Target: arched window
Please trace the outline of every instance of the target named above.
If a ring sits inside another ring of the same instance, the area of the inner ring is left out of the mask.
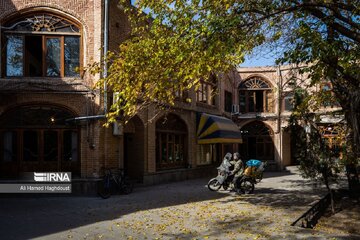
[[[13,177],[21,172],[42,171],[65,171],[72,172],[74,176],[80,176],[79,131],[77,126],[76,126],[65,120],[75,117],[72,113],[65,109],[56,106],[44,105],[29,105],[17,107],[6,112],[1,116],[0,121],[0,175],[6,175]]]
[[[78,69],[80,66],[80,26],[69,20],[59,16],[48,13],[33,13],[24,15],[19,18],[7,22],[2,28],[3,37],[1,40],[1,48],[4,49],[4,56],[2,59],[3,64],[2,68],[4,76],[9,77],[78,77],[79,73]]]
[[[273,134],[272,130],[267,127],[264,123],[259,121],[255,121],[250,123],[246,125],[240,130],[243,138],[244,143],[240,145],[242,149],[241,148],[242,155],[246,159],[256,159],[270,161],[274,160],[274,144],[272,138]]]
[[[273,112],[273,92],[271,86],[264,80],[258,77],[253,77],[241,83],[239,87],[239,109],[241,113],[254,112]]]
[[[156,161],[157,169],[161,170],[166,169],[184,167],[186,166],[186,151],[187,147],[186,143],[187,131],[186,125],[180,118],[172,114],[170,114],[165,117],[160,119],[156,122]]]

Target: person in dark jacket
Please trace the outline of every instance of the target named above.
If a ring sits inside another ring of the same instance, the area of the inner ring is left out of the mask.
[[[234,189],[234,187],[238,178],[242,176],[244,172],[244,166],[242,161],[238,152],[235,152],[233,155],[233,159],[230,163],[234,166],[234,168],[231,172],[230,175],[234,175],[232,183],[231,188]]]

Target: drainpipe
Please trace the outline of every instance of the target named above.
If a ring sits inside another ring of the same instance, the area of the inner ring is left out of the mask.
[[[106,78],[107,76],[107,70],[108,70],[106,61],[105,60],[107,56],[108,48],[108,26],[109,22],[108,9],[109,1],[107,0],[105,0],[104,5],[104,44],[103,53],[104,61],[103,78]],[[107,85],[105,80],[104,82],[104,113],[106,116],[107,112]]]
[[[104,3],[104,47],[103,51],[104,63],[104,67],[103,78],[106,78],[108,73],[108,69],[106,60],[108,49],[108,37],[109,13],[108,9],[109,5],[109,0],[105,0]],[[105,80],[104,83],[104,109],[104,114],[106,117],[107,111],[107,84]],[[104,163],[103,167],[107,167],[106,161],[107,157],[107,145],[105,140],[107,139],[107,130],[105,130],[104,137]]]
[[[281,123],[281,119],[282,101],[282,77],[280,65],[277,66],[278,84],[278,88],[279,95],[278,100],[279,98],[278,109],[278,121],[277,132],[279,135],[279,150],[280,166],[280,170],[283,170],[283,157],[282,148],[283,150],[282,144],[282,140]]]

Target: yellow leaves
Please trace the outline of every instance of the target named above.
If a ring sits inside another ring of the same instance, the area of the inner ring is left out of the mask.
[[[107,83],[109,89],[113,89],[122,93],[122,102],[118,104],[113,104],[112,111],[117,114],[122,114],[125,118],[133,115],[143,107],[138,107],[139,103],[144,106],[153,103],[172,106],[175,104],[175,98],[172,92],[183,91],[188,91],[198,84],[198,80],[202,78],[206,78],[210,72],[226,70],[232,64],[223,52],[226,51],[226,46],[232,49],[233,46],[224,44],[219,38],[215,38],[208,47],[204,46],[204,42],[201,38],[211,36],[210,31],[212,31],[208,25],[197,22],[197,20],[191,12],[196,10],[197,6],[190,6],[184,9],[188,13],[179,13],[178,20],[180,24],[172,31],[163,26],[163,22],[160,19],[165,16],[159,15],[159,19],[155,18],[153,22],[149,25],[141,23],[144,19],[134,25],[133,32],[134,37],[127,40],[120,45],[118,52],[109,52],[106,60],[109,67],[108,72],[108,77],[103,80],[96,86],[101,89],[103,85],[103,81]],[[160,12],[167,11],[164,6],[168,5],[161,2],[143,1],[139,1],[140,5],[149,3]],[[93,74],[102,72],[101,64],[96,64],[89,68]],[[169,79],[175,79],[177,82],[173,84],[168,83]],[[189,103],[193,100],[188,98],[185,101]],[[226,3],[228,8],[230,3]]]

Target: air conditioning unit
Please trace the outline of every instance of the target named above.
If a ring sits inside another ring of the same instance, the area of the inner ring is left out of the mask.
[[[233,104],[232,107],[232,115],[236,115],[240,113],[239,110],[239,105],[237,104]]]
[[[123,128],[122,124],[118,123],[119,122],[114,122],[113,125],[113,135],[115,136],[119,136],[123,135]]]

